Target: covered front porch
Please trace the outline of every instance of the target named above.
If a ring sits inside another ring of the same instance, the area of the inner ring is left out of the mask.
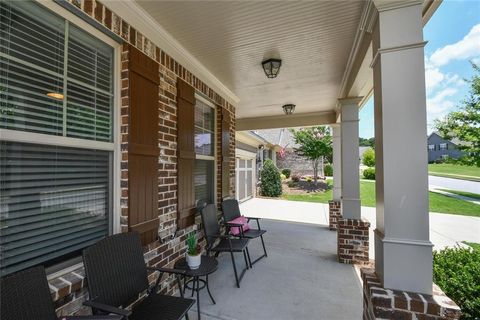
[[[428,209],[425,79],[423,28],[441,2],[401,0],[290,2],[157,1],[71,0],[67,1],[1,2],[3,15],[8,16],[8,33],[1,34],[8,50],[1,53],[6,100],[0,131],[2,159],[2,205],[2,238],[9,252],[2,261],[2,276],[44,263],[58,315],[91,312],[81,304],[88,298],[88,283],[80,251],[111,235],[132,231],[140,234],[148,266],[171,267],[186,254],[186,236],[193,231],[205,250],[203,226],[196,206],[203,200],[220,208],[223,200],[235,197],[235,131],[320,125],[333,127],[334,190],[327,225],[289,223],[265,220],[267,247],[271,255],[249,270],[240,289],[234,287],[227,257],[219,256],[220,269],[212,277],[212,292],[218,299],[218,304],[210,307],[205,296],[201,301],[204,314],[214,319],[361,319],[432,317],[439,319],[458,319],[458,308],[436,291],[432,281],[432,244],[429,233],[430,219]],[[374,221],[362,215],[359,193],[358,110],[373,93],[375,100],[375,129],[377,160],[377,204]],[[276,80],[262,66],[262,61],[282,59],[282,68]],[[363,273],[363,289],[352,263],[367,264],[374,257],[376,263]],[[173,295],[178,288],[172,279],[162,282],[162,291]],[[150,273],[149,282],[155,282],[156,273]],[[256,243],[252,245],[252,256],[257,254]],[[368,248],[373,244],[375,249],[372,257]],[[282,106],[291,106],[284,114]]]

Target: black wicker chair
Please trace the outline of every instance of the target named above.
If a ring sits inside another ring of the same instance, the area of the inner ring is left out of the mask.
[[[260,226],[260,221],[259,223],[260,218],[247,217],[248,220],[256,220],[257,224],[257,229],[250,229],[246,231],[240,233],[240,236],[249,239],[253,239],[260,238],[264,252],[264,254],[251,263],[254,264],[259,261],[259,260],[268,256],[267,253],[264,241],[263,236],[266,232],[266,230],[262,230]],[[230,221],[242,215],[241,214],[239,207],[238,201],[234,199],[230,199],[222,201],[222,208],[224,221],[228,223]]]
[[[175,274],[180,288],[180,275],[185,271],[164,268],[146,267],[142,247],[139,235],[134,232],[117,234],[106,238],[83,251],[83,258],[88,284],[90,299],[85,305],[90,306],[95,313],[105,312],[119,314],[130,320],[140,319],[145,320],[151,319],[160,320],[178,320],[184,317],[188,320],[188,311],[196,301],[183,298],[183,291],[179,290],[182,297],[175,297],[156,293],[163,273]],[[149,287],[147,270],[156,271],[160,273],[154,286]],[[146,291],[147,296],[137,304],[130,311],[123,309],[133,303]]]
[[[234,271],[237,287],[240,288],[240,282],[244,275],[250,264],[250,258],[248,250],[248,239],[243,239],[235,238],[231,236],[222,234],[221,231],[220,225],[217,219],[217,211],[215,205],[209,204],[201,211],[204,233],[207,244],[207,255],[214,251],[216,258],[222,252],[228,252],[230,253]],[[236,252],[242,252],[244,256],[246,266],[243,270],[239,278],[237,271],[234,254]]]
[[[59,319],[55,312],[54,306],[46,276],[43,266],[38,266],[5,276],[0,279],[0,319],[5,320],[55,320]],[[97,315],[93,316],[62,316],[60,319],[71,320],[120,320],[124,317],[116,315],[111,316],[107,315],[102,316]]]

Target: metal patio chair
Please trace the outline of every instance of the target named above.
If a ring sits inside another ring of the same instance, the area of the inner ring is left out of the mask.
[[[251,263],[254,264],[259,261],[259,260],[268,256],[267,253],[264,241],[263,236],[267,231],[261,229],[259,220],[261,218],[247,217],[248,221],[253,220],[257,221],[257,229],[252,228],[246,231],[241,230],[240,236],[249,239],[253,239],[260,238],[264,252],[264,254]],[[228,223],[230,221],[241,216],[241,214],[238,201],[234,199],[227,199],[222,202],[222,208],[224,221]]]
[[[5,320],[57,320],[61,319],[70,320],[120,320],[124,317],[116,315],[111,316],[107,315],[67,316],[57,317],[51,295],[50,289],[47,280],[45,271],[43,266],[39,266],[24,270],[5,276],[0,279],[0,319]]]
[[[229,252],[231,257],[237,286],[240,289],[240,283],[247,269],[249,269],[250,263],[250,258],[248,250],[248,239],[235,238],[229,235],[222,234],[221,231],[220,225],[217,219],[217,211],[215,205],[209,204],[201,211],[204,233],[207,244],[207,254],[214,252],[216,257],[223,252]],[[246,266],[241,273],[239,278],[237,271],[234,254],[236,252],[242,252],[244,256]]]
[[[158,320],[178,320],[184,317],[188,320],[188,311],[196,301],[183,298],[183,293],[181,289],[180,276],[185,272],[179,270],[146,266],[139,234],[134,232],[116,234],[106,238],[83,251],[83,258],[88,284],[90,299],[84,304],[90,306],[95,313],[107,312],[121,315],[130,320],[140,319],[145,320],[153,319]],[[175,274],[180,290],[181,297],[168,296],[156,293],[163,273]],[[147,270],[160,272],[156,282],[153,286],[149,286]],[[124,309],[138,299],[143,293],[147,293],[145,298],[133,306],[131,311]]]

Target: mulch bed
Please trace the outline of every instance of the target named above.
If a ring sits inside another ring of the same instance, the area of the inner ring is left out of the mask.
[[[308,193],[323,192],[329,189],[329,188],[328,184],[324,181],[319,179],[316,185],[313,181],[309,182],[305,180],[301,180],[295,184],[297,185],[293,187],[288,187],[288,181],[283,181],[282,184],[282,189],[283,193],[288,194],[303,194]]]

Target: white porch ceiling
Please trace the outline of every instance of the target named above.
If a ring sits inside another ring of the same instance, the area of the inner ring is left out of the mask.
[[[138,4],[216,77],[241,99],[237,107],[237,119],[279,116],[283,114],[281,106],[287,103],[296,103],[295,114],[308,113],[323,113],[334,110],[348,59],[360,21],[364,1],[257,1],[151,1],[137,0]],[[282,66],[279,76],[274,79],[267,79],[261,66],[261,60],[271,57],[282,58]]]

